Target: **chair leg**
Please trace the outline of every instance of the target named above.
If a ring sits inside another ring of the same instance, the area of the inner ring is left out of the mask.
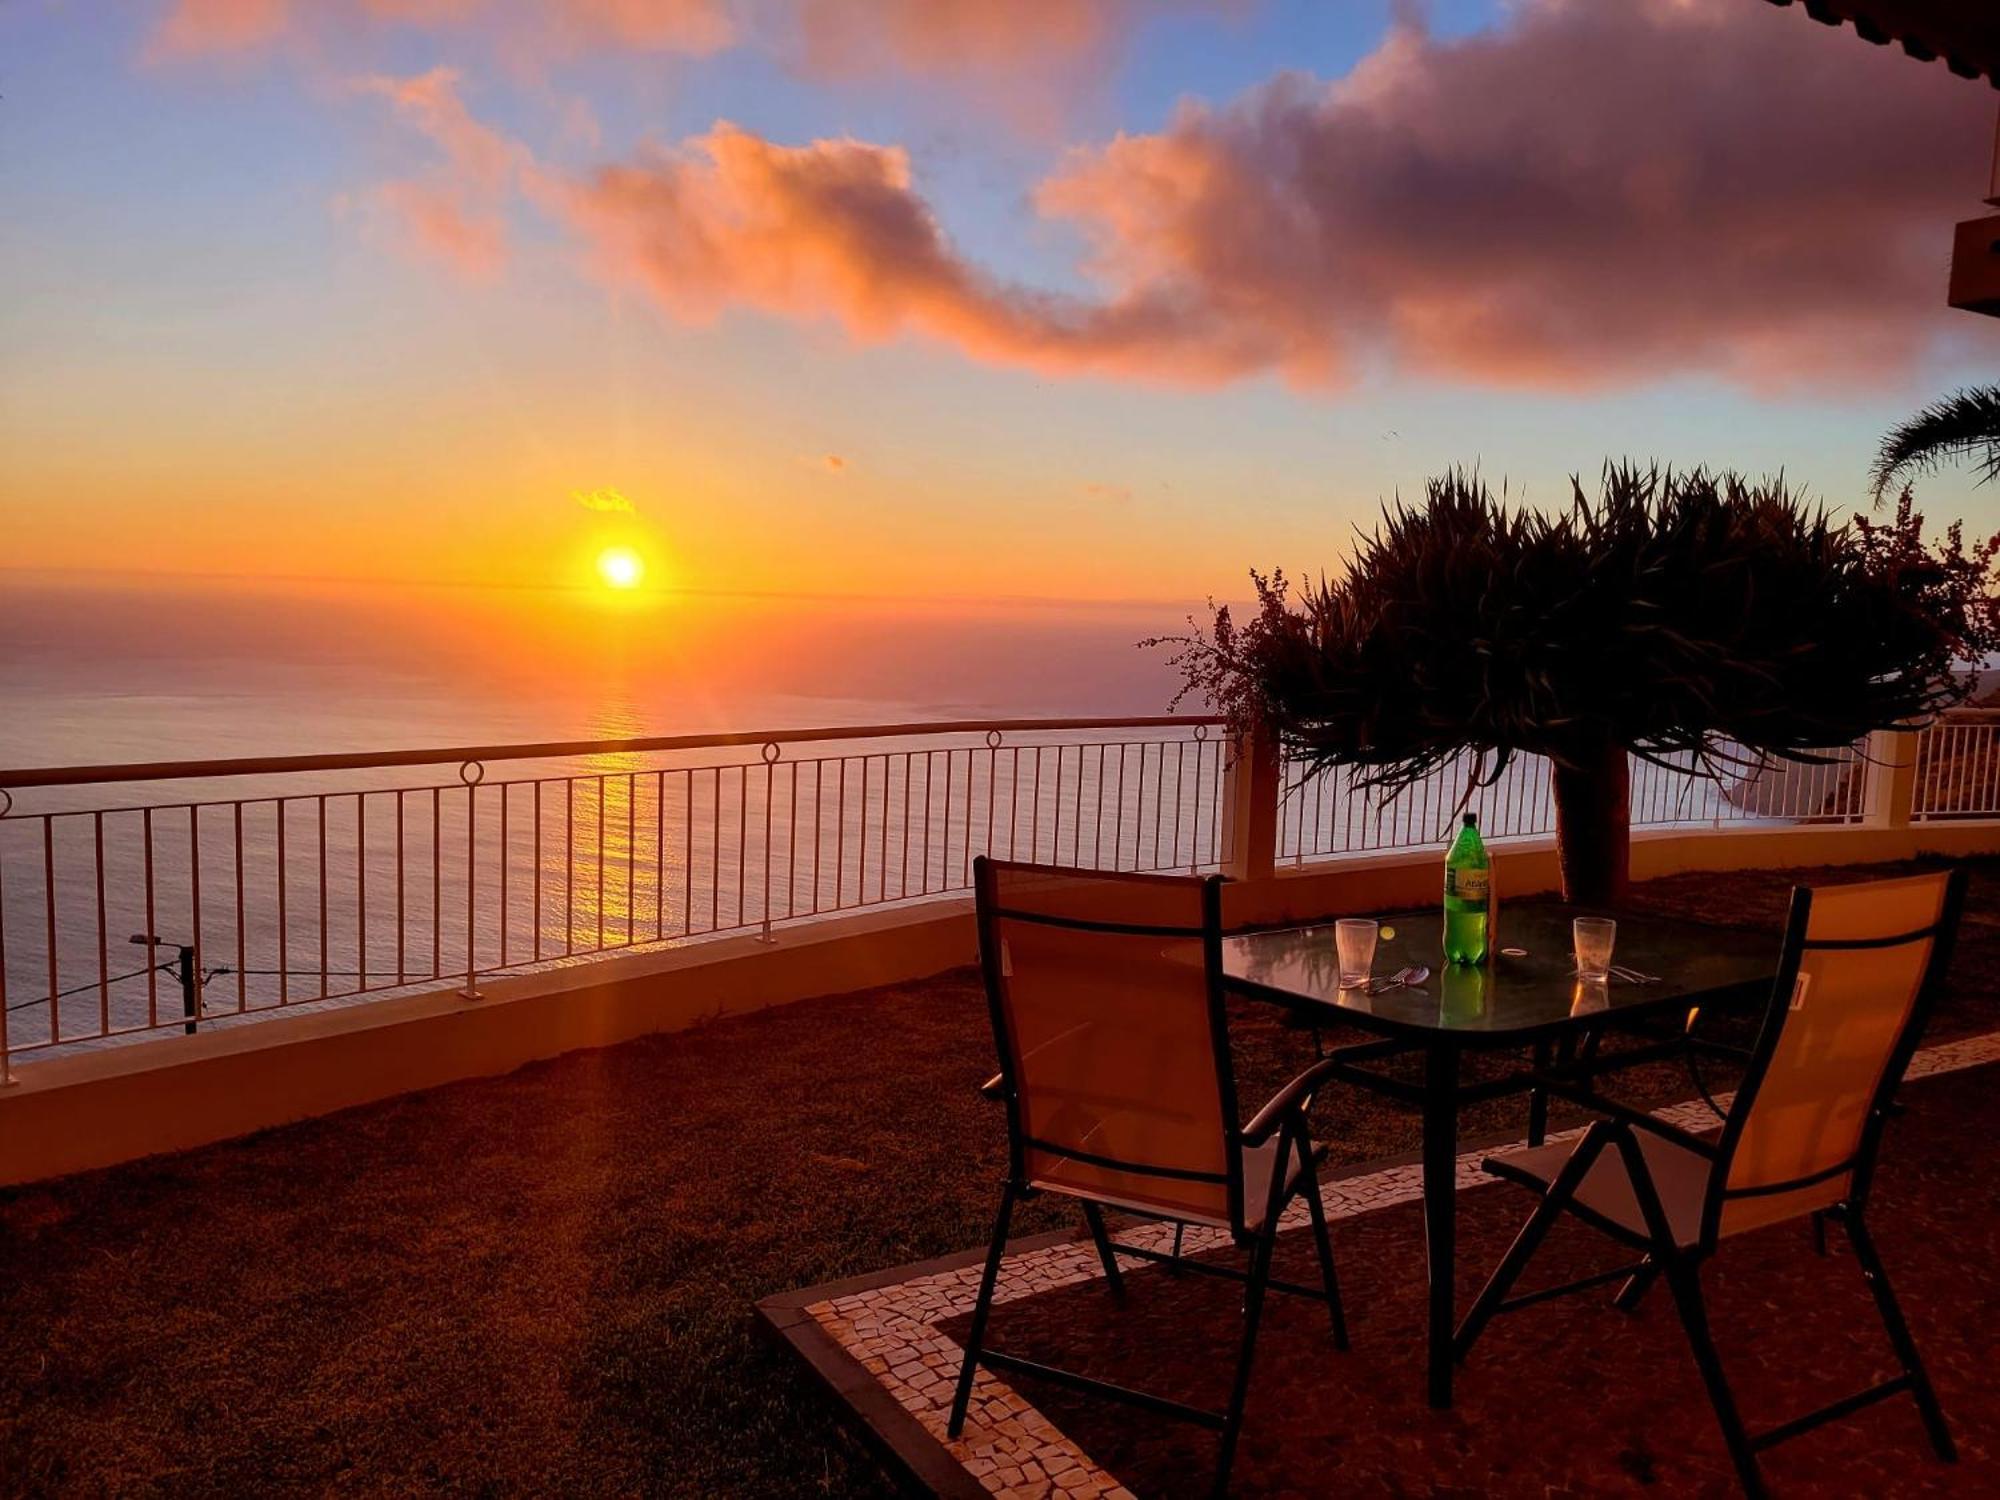
[[[1116,1298],[1124,1295],[1124,1284],[1106,1228],[1102,1212],[1098,1204],[1086,1200],[1081,1205],[1101,1261],[1109,1290]]]
[[[1910,1380],[1912,1392],[1928,1435],[1937,1454],[1944,1462],[1954,1462],[1958,1454],[1934,1391],[1871,1238],[1857,1214],[1843,1214],[1841,1222],[1857,1256],[1900,1365]]]
[[[1240,1432],[1276,1235],[1276,1213],[1269,1213],[1252,1251],[1244,1310],[1244,1325],[1237,1372],[1221,1432],[1221,1444],[1212,1492],[1219,1499],[1226,1495]]]
[[[1349,1340],[1339,1286],[1335,1259],[1318,1180],[1316,1167],[1308,1160],[1303,1181],[1303,1190],[1306,1198],[1331,1320],[1333,1338],[1336,1348],[1344,1351],[1349,1348]]]
[[[1635,1312],[1646,1293],[1658,1278],[1660,1269],[1657,1259],[1649,1254],[1642,1261],[1638,1269],[1623,1283],[1613,1299],[1613,1304],[1618,1310],[1629,1313]]]
[[[1756,1500],[1767,1494],[1759,1465],[1719,1359],[1710,1330],[1696,1267],[1679,1255],[1656,1251],[1655,1257],[1672,1294],[1728,1450],[1745,1493]]]
[[[1169,1275],[1180,1275],[1180,1262],[1185,1223],[1175,1222],[1174,1235],[1170,1260],[1167,1267]]]
[[[979,1354],[982,1348],[1017,1191],[1011,1180],[1004,1188],[966,1343],[964,1359],[947,1427],[948,1437],[957,1438],[962,1433]]]
[[[1822,1209],[1814,1211],[1811,1216],[1811,1230],[1814,1249],[1817,1255],[1824,1257],[1828,1255],[1828,1246],[1826,1232],[1827,1211]]]
[[[1518,1234],[1458,1327],[1453,1339],[1453,1358],[1461,1362],[1524,1269],[1559,1214],[1564,1209],[1602,1149],[1606,1137],[1594,1126],[1564,1165]]]

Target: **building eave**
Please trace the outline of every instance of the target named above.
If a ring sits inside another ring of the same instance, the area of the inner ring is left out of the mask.
[[[1912,57],[1925,61],[1941,61],[1954,73],[1969,79],[1982,79],[2000,89],[2000,6],[1976,6],[1965,0],[1767,0],[1772,4],[1788,7],[1796,3],[1812,18],[1826,25],[1850,25],[1861,38],[1878,45],[1896,44]]]

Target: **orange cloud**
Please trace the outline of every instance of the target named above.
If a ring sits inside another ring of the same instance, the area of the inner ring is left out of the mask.
[[[895,65],[917,72],[943,73],[1013,68],[1055,60],[1079,59],[1099,53],[1140,21],[1146,7],[1137,0],[797,0],[795,21],[785,29],[798,35],[807,67],[822,74],[849,75],[876,72]]]
[[[293,20],[290,0],[176,0],[155,31],[149,50],[157,56],[178,57],[204,53],[244,51],[264,45],[284,33]]]
[[[360,26],[399,25],[432,29],[478,25],[534,45],[558,44],[577,48],[614,47],[705,56],[729,46],[738,38],[733,0],[545,0],[531,4],[516,0],[174,0],[153,36],[148,52],[165,57],[249,52],[286,37],[324,38]]]
[[[482,194],[495,194],[506,186],[514,170],[533,161],[526,149],[474,119],[458,94],[460,75],[455,69],[440,67],[412,77],[370,76],[355,80],[354,89],[386,98],[400,117],[443,149],[455,179]]]
[[[543,8],[562,36],[577,46],[610,46],[702,56],[722,50],[738,40],[739,24],[731,0],[563,0]]]
[[[555,43],[578,49],[622,49],[706,56],[749,39],[795,59],[812,72],[850,76],[896,68],[945,74],[996,70],[1096,56],[1137,23],[1145,8],[1141,0],[532,0],[174,0],[154,34],[152,51],[169,56],[247,52],[287,36],[324,36],[361,25],[395,24],[436,29],[473,25],[535,44]],[[1184,6],[1233,4],[1236,0],[1178,0]]]
[[[286,37],[312,34],[357,23],[435,27],[468,21],[481,6],[483,0],[174,0],[153,34],[148,50],[151,56],[168,58],[250,52]]]
[[[498,215],[478,210],[455,188],[416,181],[399,181],[386,184],[379,190],[379,200],[419,252],[452,263],[474,280],[489,281],[496,279],[506,264],[508,249],[505,227]]]
[[[413,247],[455,265],[477,280],[492,280],[503,268],[509,254],[504,214],[511,187],[534,174],[533,157],[523,148],[473,119],[457,93],[458,75],[453,69],[441,68],[409,78],[375,76],[355,81],[355,90],[388,99],[399,116],[439,146],[447,159],[444,168],[429,179],[393,181],[379,189],[378,202],[402,228]]]
[[[635,510],[633,503],[617,489],[610,487],[603,487],[593,490],[572,492],[572,501],[586,509],[603,513],[634,514]]]
[[[851,140],[822,140],[802,147],[780,146],[725,122],[674,151],[659,150],[561,187],[557,200],[564,216],[591,247],[598,270],[611,282],[639,285],[676,318],[703,322],[736,305],[799,319],[832,319],[861,341],[880,341],[907,331],[928,335],[983,357],[1057,372],[1088,368],[1147,370],[1165,377],[1214,378],[1252,368],[1264,350],[1244,347],[1230,329],[1191,317],[1170,298],[1078,299],[1007,285],[960,257],[913,186],[906,152]]]
[[[1939,336],[1941,238],[1980,172],[1988,97],[1901,58],[1738,0],[1624,0],[1616,5],[1523,0],[1495,30],[1443,41],[1405,24],[1341,81],[1282,75],[1222,108],[1185,105],[1167,129],[1073,152],[1036,195],[1037,210],[1082,232],[1092,291],[1057,293],[1000,279],[960,252],[935,218],[901,149],[848,139],[781,146],[731,124],[577,178],[549,176],[465,114],[446,74],[384,90],[409,120],[437,140],[460,181],[514,180],[581,240],[607,283],[641,290],[670,317],[702,322],[739,307],[800,321],[831,321],[862,342],[921,335],[983,360],[1045,372],[1201,383],[1273,372],[1299,386],[1328,386],[1384,364],[1493,385],[1583,387],[1700,373],[1756,387],[1897,377]]]

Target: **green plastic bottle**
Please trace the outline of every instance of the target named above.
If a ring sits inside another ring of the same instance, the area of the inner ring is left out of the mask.
[[[1477,826],[1476,815],[1468,811],[1463,816],[1463,825],[1445,860],[1443,911],[1443,953],[1448,962],[1455,964],[1481,964],[1487,957],[1489,937],[1489,858]]]

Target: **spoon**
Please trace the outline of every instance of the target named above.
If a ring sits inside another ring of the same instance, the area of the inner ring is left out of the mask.
[[[1380,995],[1397,988],[1419,985],[1428,978],[1430,972],[1427,967],[1419,965],[1405,967],[1384,979],[1371,982],[1368,991],[1369,995]]]

